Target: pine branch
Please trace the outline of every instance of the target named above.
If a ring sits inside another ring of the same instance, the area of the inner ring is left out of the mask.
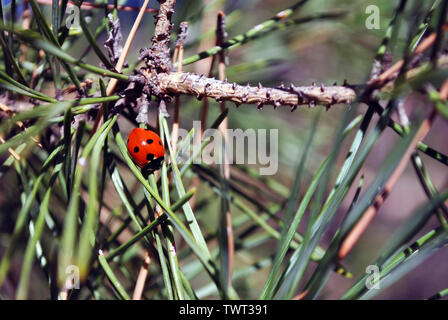
[[[160,6],[156,19],[157,19],[153,38],[152,39],[152,45],[151,49],[144,48],[140,50],[141,57],[146,63],[149,68],[159,73],[163,73],[168,72],[172,69],[172,65],[170,57],[170,36],[173,26],[171,22],[171,19],[174,12],[175,0],[159,0]]]
[[[182,72],[173,72],[168,74],[164,73],[158,75],[158,82],[160,90],[166,95],[177,95],[181,94],[192,95],[199,99],[206,96],[214,99],[219,102],[228,101],[233,102],[237,105],[242,104],[256,104],[259,109],[264,105],[272,105],[275,107],[282,105],[289,105],[293,110],[299,105],[306,105],[313,106],[318,104],[323,105],[328,107],[335,104],[346,104],[355,100],[356,94],[354,90],[348,87],[342,86],[318,86],[296,87],[292,85],[288,88],[281,86],[278,88],[265,88],[260,84],[256,87],[248,86],[244,86],[234,83],[229,83],[226,81],[221,81],[201,75]]]

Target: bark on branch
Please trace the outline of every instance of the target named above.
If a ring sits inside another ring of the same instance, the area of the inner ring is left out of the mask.
[[[263,88],[260,83],[257,87],[245,86],[214,79],[202,75],[180,72],[172,72],[172,66],[169,51],[170,34],[173,27],[171,20],[176,0],[159,0],[160,6],[157,16],[156,26],[151,49],[141,49],[141,58],[146,62],[146,66],[140,70],[140,75],[130,77],[131,82],[136,82],[127,88],[136,88],[143,85],[143,91],[150,96],[154,95],[161,99],[168,99],[172,96],[182,94],[193,95],[197,98],[208,97],[213,98],[220,103],[227,101],[233,102],[237,105],[244,104],[256,104],[259,109],[264,105],[272,105],[276,107],[283,105],[290,106],[293,111],[299,105],[305,105],[314,106],[318,104],[326,106],[343,103],[349,103],[357,97],[353,89],[343,86],[334,86],[326,87],[322,86],[296,87],[292,85],[287,88],[283,86],[276,88]],[[302,0],[292,7],[290,11],[304,4],[308,0]],[[280,19],[284,16],[276,16],[275,20]]]
[[[129,88],[137,92],[144,91],[148,96],[155,95],[162,99],[169,99],[173,96],[184,94],[194,96],[199,99],[206,97],[212,98],[219,102],[224,101],[233,102],[237,105],[242,104],[256,104],[259,108],[265,105],[272,105],[276,107],[282,105],[290,106],[293,110],[299,105],[323,105],[328,107],[335,104],[349,104],[356,100],[356,91],[348,86],[318,86],[314,85],[301,87],[292,86],[286,87],[282,86],[275,88],[265,88],[260,85],[256,86],[244,86],[234,83],[230,83],[201,75],[183,72],[176,72],[155,74],[145,67],[138,74],[129,77],[130,84]],[[427,70],[427,64],[407,71],[406,77],[408,81],[416,78]],[[389,93],[393,91],[396,74],[391,74],[386,83],[377,93]],[[437,66],[445,69],[448,65],[448,55],[444,55],[439,58]]]
[[[169,72],[172,68],[170,57],[170,36],[173,26],[171,22],[171,19],[174,12],[175,0],[158,0],[160,4],[160,8],[156,16],[156,23],[154,35],[152,39],[152,45],[151,49],[145,48],[140,50],[141,58],[144,59],[149,68],[153,70],[157,73],[162,73]]]
[[[290,106],[293,110],[299,105],[306,105],[313,106],[318,104],[323,105],[328,107],[335,104],[346,104],[355,100],[356,94],[354,90],[348,87],[342,86],[318,86],[296,87],[292,85],[288,87],[270,88],[263,88],[260,83],[257,87],[249,86],[244,86],[234,83],[230,83],[221,81],[201,75],[182,72],[173,72],[171,73],[163,73],[158,75],[158,82],[160,90],[166,95],[177,95],[181,94],[192,95],[199,99],[205,97],[214,98],[217,102],[228,101],[233,102],[237,105],[242,104],[256,104],[259,109],[264,105],[272,105],[275,107],[282,105]]]

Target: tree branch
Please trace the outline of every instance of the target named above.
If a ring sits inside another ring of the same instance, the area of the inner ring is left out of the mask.
[[[229,83],[226,81],[221,81],[201,75],[182,72],[173,72],[168,74],[164,73],[158,75],[158,82],[160,90],[166,95],[176,95],[183,94],[192,95],[199,99],[206,97],[214,98],[218,102],[229,101],[238,104],[256,104],[259,109],[264,105],[272,105],[275,107],[282,105],[289,105],[293,110],[299,105],[306,105],[313,106],[318,104],[323,105],[328,107],[335,104],[346,104],[355,100],[356,94],[354,90],[348,87],[342,86],[318,86],[296,87],[292,85],[287,88],[283,87],[275,88],[263,88],[260,83],[257,87],[239,85],[235,83]]]
[[[149,68],[157,73],[163,73],[171,71],[172,65],[170,58],[170,50],[169,46],[170,42],[170,36],[173,26],[171,22],[171,18],[174,12],[175,0],[158,0],[160,4],[159,10],[156,16],[157,19],[154,33],[152,40],[152,45],[151,49],[146,49],[148,48],[141,49],[141,57],[146,63]]]

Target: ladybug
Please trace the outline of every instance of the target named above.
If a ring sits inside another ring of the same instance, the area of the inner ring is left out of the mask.
[[[154,171],[159,169],[164,159],[165,149],[158,134],[149,129],[139,128],[134,128],[129,134],[127,142],[127,148],[129,153],[137,165],[144,170]]]

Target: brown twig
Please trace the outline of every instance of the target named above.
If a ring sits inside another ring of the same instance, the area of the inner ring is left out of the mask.
[[[300,105],[308,105],[312,107],[318,104],[329,107],[335,104],[347,104],[355,101],[356,93],[351,86],[313,86],[297,87],[291,85],[287,88],[282,85],[276,88],[263,88],[260,83],[257,87],[243,86],[233,83],[228,83],[225,79],[219,80],[201,75],[182,72],[171,72],[171,61],[169,57],[169,37],[172,26],[170,21],[175,1],[161,1],[155,35],[152,39],[153,45],[151,49],[142,49],[141,56],[146,62],[147,67],[141,69],[139,75],[129,77],[129,81],[139,83],[159,99],[169,99],[173,96],[177,96],[181,94],[192,95],[199,99],[206,97],[214,98],[219,103],[226,101],[234,102],[237,106],[241,104],[256,104],[258,109],[266,105],[272,105],[276,107],[283,105],[290,106],[292,111]],[[380,89],[394,81],[393,77],[403,65],[403,61],[399,61],[377,78],[369,82],[367,92],[371,92],[375,89]],[[421,53],[430,47],[435,40],[435,35],[431,35],[416,48],[416,54]],[[206,108],[202,108],[201,120],[204,122],[206,118]],[[365,95],[362,100],[376,98]],[[446,31],[448,25],[441,30]]]
[[[130,32],[126,41],[119,59],[115,67],[118,72],[121,72],[125,61],[129,52],[129,51],[141,22],[145,9],[149,5],[149,0],[145,0],[139,12]],[[111,79],[106,90],[107,96],[111,95],[118,81],[117,79]]]
[[[338,259],[344,259],[352,249],[375,216],[377,212],[391,192],[396,183],[404,171],[411,155],[414,151],[418,143],[424,139],[430,129],[436,114],[435,108],[428,117],[423,121],[411,143],[408,147],[405,153],[401,159],[398,165],[384,186],[381,192],[376,197],[371,205],[367,209],[359,220],[341,244],[338,254]]]
[[[148,273],[148,267],[151,261],[150,253],[149,249],[146,253],[145,257],[139,272],[136,282],[132,298],[132,300],[141,300],[142,295],[144,290],[144,284],[145,284]]]
[[[173,62],[179,61],[177,71],[181,72],[183,67],[182,63],[184,51],[184,45],[187,34],[188,26],[189,26],[188,22],[182,22],[180,25],[180,29],[173,56]],[[174,109],[172,130],[171,137],[171,141],[174,153],[175,154],[177,150],[177,146],[179,131],[179,118],[180,96],[175,97]]]
[[[234,261],[234,255],[235,251],[233,230],[232,223],[232,218],[230,210],[230,205],[228,199],[222,198],[223,212],[225,225],[225,229],[227,241],[228,261],[229,270],[227,282],[229,287],[232,286],[232,276]],[[217,16],[216,43],[217,46],[221,46],[225,42],[227,37],[225,16],[224,12],[220,11]],[[225,189],[228,189],[226,181],[230,181],[230,162],[226,151],[226,147],[224,147],[223,155],[223,163],[221,166],[221,174],[224,179]],[[219,80],[224,82],[226,78],[226,56],[224,50],[219,53],[219,62],[218,66]],[[228,139],[227,133],[228,123],[227,116],[219,126],[219,130],[223,138],[224,146],[225,146]],[[225,109],[226,101],[220,101],[220,109],[222,113]]]
[[[441,100],[442,98],[445,102],[448,98],[448,78],[442,85],[440,90],[440,94]]]
[[[160,7],[155,19],[157,19],[154,34],[152,38],[152,45],[151,49],[141,49],[141,58],[144,59],[150,70],[156,74],[169,72],[172,68],[170,57],[170,36],[172,28],[171,18],[174,12],[175,0],[158,0]]]
[[[310,289],[307,289],[305,290],[299,294],[298,294],[291,299],[293,300],[303,300],[304,297],[308,294],[309,290]]]
[[[6,113],[10,116],[14,116],[15,115],[10,108],[6,105],[0,102],[0,110],[1,110]],[[28,132],[26,127],[22,121],[17,121],[16,123],[18,126],[20,128],[26,132]],[[30,136],[31,140],[32,140],[41,148],[43,148],[42,144],[40,143],[38,139],[32,136]],[[17,159],[15,155],[14,157],[18,160],[21,158]],[[2,143],[4,143],[3,141]]]
[[[427,66],[423,65],[422,66],[416,67],[407,71],[406,74],[406,79],[407,81],[411,81],[421,74],[426,70],[427,70]],[[394,79],[391,79],[391,80],[384,84],[381,88],[381,92],[385,93],[389,93],[393,91],[394,87]],[[437,61],[437,67],[441,69],[446,68],[448,65],[448,55],[442,55]]]
[[[203,5],[204,9],[201,20],[199,28],[199,32],[204,35],[216,27],[216,12],[219,12],[223,7],[222,1],[207,0],[203,0]],[[194,64],[194,72],[200,74],[210,75],[213,69],[213,65],[217,55],[213,55],[206,58],[202,59],[198,61]],[[201,37],[201,38],[196,51],[198,53],[205,51],[211,47],[216,46],[216,38],[212,37],[210,33],[210,36],[205,36]]]
[[[382,87],[384,84],[392,79],[394,75],[396,75],[402,67],[404,63],[404,60],[400,60],[393,65],[393,66],[386,70],[380,75],[376,78],[370,81],[369,84],[370,87],[376,87],[374,88]],[[415,56],[422,53],[432,46],[435,41],[437,37],[437,33],[432,33],[420,43],[414,51],[413,56]],[[448,30],[448,22],[442,26],[441,32],[443,33]]]
[[[207,126],[207,121],[209,105],[209,101],[206,96],[202,101],[201,109],[200,110],[199,117],[201,125],[200,128],[200,132],[194,135],[193,139],[195,145],[199,145],[201,143],[204,131]],[[213,73],[214,66],[216,58],[216,54],[211,59],[210,65],[208,67],[208,77],[212,77]],[[192,182],[192,187],[198,188],[200,184],[200,179],[198,176],[194,176]],[[196,70],[200,70],[205,67],[207,69],[207,64],[205,63],[209,60],[203,60],[202,64],[198,63],[195,67]],[[197,194],[194,194],[189,203],[192,209],[194,209],[196,204]],[[203,29],[205,25],[208,25],[209,15],[206,15],[202,21],[201,29]],[[199,48],[201,48],[207,40],[203,38],[200,43]],[[198,50],[201,51],[201,49]]]
[[[184,48],[184,46],[186,38],[189,25],[190,24],[186,21],[180,23],[178,37],[176,42],[175,49],[173,55],[173,64],[178,61],[182,61],[184,59],[179,59],[179,51]],[[179,72],[182,71],[182,66],[180,62],[177,69]]]
[[[177,95],[181,94],[192,95],[199,99],[206,97],[211,97],[219,102],[226,101],[234,102],[237,106],[241,104],[256,104],[259,109],[264,105],[273,105],[277,107],[281,105],[285,105],[290,106],[293,110],[299,105],[308,105],[312,107],[317,104],[329,107],[335,104],[347,104],[355,101],[356,97],[356,92],[350,86],[313,86],[296,87],[292,85],[288,87],[281,85],[277,88],[264,88],[260,84],[256,87],[248,85],[244,86],[234,83],[230,83],[201,75],[182,72],[174,72],[170,73],[162,73],[157,76],[157,81],[160,91],[165,95]],[[397,73],[403,62],[399,62],[387,70],[377,78],[368,84],[372,89],[376,88],[386,91],[391,90],[390,86],[393,80],[393,76]],[[434,37],[428,37],[429,40],[422,42],[418,48],[420,53],[429,48],[432,42]],[[415,77],[417,73],[421,72],[421,68],[416,68],[409,70],[406,74],[406,79],[411,79]],[[439,58],[438,62],[441,66],[447,64],[447,57],[446,55]]]
[[[20,161],[21,159],[19,155],[20,154],[18,154],[10,147],[9,146],[8,151],[16,160]],[[0,143],[4,144],[6,142],[0,134]]]
[[[130,32],[117,63],[115,66],[116,72],[121,72],[126,59],[135,36],[144,14],[147,7],[149,3],[149,0],[145,0],[139,12]],[[90,136],[94,136],[93,135],[101,124],[103,117],[103,113],[102,108],[100,108],[94,123]],[[118,79],[112,78],[109,82],[106,91],[106,95],[109,96],[113,93],[118,82]]]
[[[77,91],[78,90],[76,86],[77,85],[71,85],[63,89],[63,91],[62,91],[64,95],[73,93]],[[93,83],[94,82],[90,79],[86,79],[86,80],[80,83],[80,87],[86,90],[90,89]]]
[[[412,164],[415,170],[423,190],[427,196],[429,200],[437,194],[437,192],[431,181],[427,181],[426,177],[428,173],[423,163],[423,161],[417,151],[414,151],[411,157]],[[399,120],[404,128],[409,128],[410,122],[408,116],[404,107],[404,103],[400,102],[397,106],[397,112]],[[444,213],[448,215],[448,211],[445,206],[440,206],[437,210],[437,216],[439,220],[442,225],[446,225],[447,223],[444,217]],[[442,87],[440,91],[441,93],[446,90],[443,88],[445,84],[448,84],[447,80]]]
[[[422,141],[429,131],[437,113],[436,109],[434,108],[426,119],[421,124],[416,134],[401,160],[389,179],[384,186],[382,192],[378,194],[373,203],[368,208],[344,240],[340,247],[338,254],[338,258],[341,259],[345,258],[357,242],[363,233],[375,216],[377,212],[388,196],[404,170],[409,159],[420,141]],[[442,85],[440,91],[440,97],[444,100],[448,100],[448,78]]]
[[[132,299],[135,300],[141,300],[145,285],[148,274],[148,268],[149,264],[151,261],[151,251],[152,250],[148,249],[145,254],[142,265],[140,268],[136,282],[134,290]],[[160,217],[163,212],[161,212],[160,206],[156,206],[155,214],[155,218],[156,218]],[[154,174],[155,178],[156,182],[158,179],[158,175],[156,171]],[[159,224],[157,227],[158,232],[161,233],[161,227]]]
[[[168,73],[163,73],[158,75],[158,80],[159,86],[162,92],[168,95],[174,95],[181,94],[192,95],[199,99],[206,97],[213,98],[219,102],[228,101],[232,102],[238,105],[243,104],[256,104],[259,109],[264,105],[273,105],[276,107],[282,105],[289,105],[294,109],[299,105],[306,105],[313,106],[318,104],[328,106],[336,104],[349,103],[355,100],[356,94],[352,88],[341,86],[318,86],[296,87],[292,85],[288,88],[280,86],[279,88],[265,88],[260,85],[256,87],[244,86],[234,83],[230,83],[212,78],[208,78],[203,75],[198,75],[190,73],[176,72]]]
[[[213,3],[213,1],[205,0],[204,4],[207,8],[204,13],[200,28],[201,33],[205,33],[211,29],[216,25],[216,19],[213,12],[217,12],[222,5],[218,2]],[[216,60],[217,55],[213,55],[194,64],[195,73],[201,74],[205,74],[209,77],[213,76],[214,65]],[[207,121],[209,105],[209,100],[205,98],[202,102],[202,105],[200,111],[199,118],[201,122],[201,130],[200,135],[196,135],[195,138],[199,141],[195,141],[195,143],[199,143],[202,138],[204,129],[207,127]],[[198,52],[201,52],[207,49],[208,47],[216,45],[216,38],[214,39],[210,37],[203,37],[200,42],[198,48]],[[199,183],[199,178],[194,180]]]

